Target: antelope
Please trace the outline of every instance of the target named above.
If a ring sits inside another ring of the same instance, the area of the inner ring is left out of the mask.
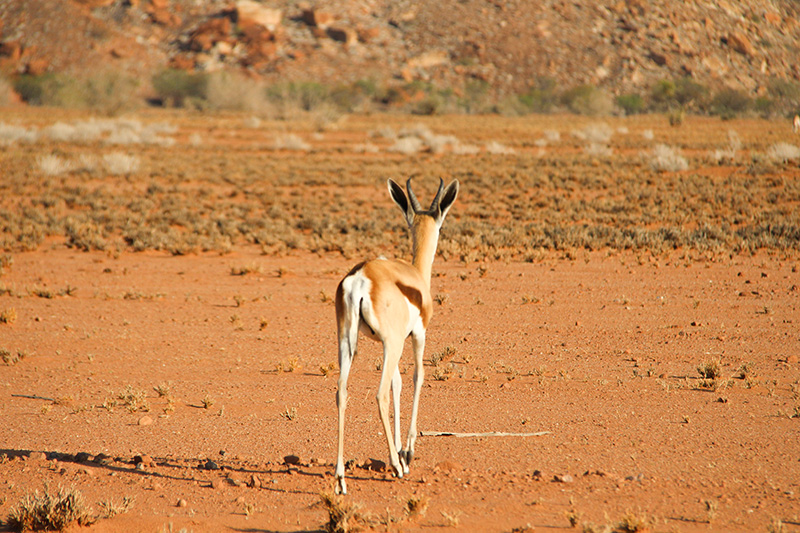
[[[800,115],[795,115],[793,121],[793,132],[796,133],[800,133]]]
[[[413,258],[411,264],[401,260],[390,260],[382,257],[356,265],[338,285],[335,297],[335,303],[338,337],[338,360],[340,369],[336,399],[338,410],[338,453],[335,474],[335,493],[346,494],[345,467],[343,458],[345,411],[347,403],[347,381],[357,349],[358,331],[383,344],[383,364],[377,399],[380,417],[387,440],[391,467],[398,478],[408,473],[414,454],[418,408],[422,383],[424,378],[423,357],[427,329],[432,313],[432,300],[430,292],[431,272],[441,226],[458,193],[459,184],[456,179],[446,187],[441,179],[436,195],[427,211],[422,207],[412,190],[410,178],[407,182],[408,197],[396,182],[389,178],[387,183],[391,198],[402,211],[409,228],[412,240]],[[399,405],[402,380],[398,365],[402,353],[405,339],[411,336],[415,367],[414,376],[414,393],[409,432],[405,449],[401,448]],[[394,438],[389,422],[390,387],[394,409]]]

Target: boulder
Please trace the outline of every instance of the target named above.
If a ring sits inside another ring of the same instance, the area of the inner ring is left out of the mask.
[[[236,3],[237,20],[240,25],[248,22],[258,24],[274,32],[281,23],[283,14],[282,10],[265,6],[263,4],[250,0],[238,0]]]
[[[208,51],[212,49],[216,43],[228,40],[231,30],[231,21],[227,18],[215,18],[204,23],[194,30],[191,35],[190,46],[192,50],[199,51]]]
[[[727,42],[730,47],[737,52],[746,56],[751,57],[756,54],[756,50],[748,38],[742,33],[738,31],[733,31],[728,34]]]
[[[329,27],[327,30],[327,35],[332,39],[336,41],[342,42],[349,46],[358,43],[358,34],[354,29],[347,27]]]
[[[327,29],[335,20],[334,15],[328,12],[322,11],[315,8],[303,10],[302,19],[307,25],[318,28]]]
[[[80,5],[85,6],[91,9],[102,7],[106,7],[112,4],[115,0],[75,0],[76,3]]]
[[[20,41],[9,41],[0,43],[0,56],[7,58],[12,62],[16,62],[20,60],[22,53],[22,47]]]

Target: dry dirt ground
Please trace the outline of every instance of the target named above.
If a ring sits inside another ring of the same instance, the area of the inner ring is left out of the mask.
[[[387,455],[374,398],[379,377],[380,347],[364,338],[351,378],[346,447],[350,465],[347,501],[361,504],[369,529],[397,531],[510,531],[516,528],[551,531],[612,527],[635,515],[653,531],[792,531],[800,528],[800,311],[800,256],[791,249],[737,253],[600,249],[544,250],[523,261],[510,255],[474,260],[467,250],[437,258],[434,268],[435,313],[429,330],[419,426],[423,432],[542,434],[537,436],[421,436],[410,475],[397,481],[382,467]],[[77,488],[97,513],[131,498],[129,509],[80,531],[317,531],[327,519],[319,494],[331,490],[336,437],[336,345],[332,298],[337,284],[363,250],[356,245],[338,252],[234,243],[223,250],[194,250],[184,255],[155,250],[69,248],[65,237],[51,234],[33,249],[5,253],[0,308],[11,319],[0,325],[0,345],[8,360],[0,369],[0,517],[33,490]],[[462,175],[464,193],[450,213],[457,228],[480,199]],[[90,177],[115,189],[160,180],[158,168],[144,177]],[[368,196],[399,223],[385,231],[403,242],[399,214],[381,188]],[[499,119],[485,119],[490,132],[511,145],[521,125],[513,120],[504,139]],[[413,369],[407,353],[401,364],[406,386],[402,403],[406,427]],[[412,496],[428,501],[424,515],[408,517],[403,507]],[[432,156],[413,160],[423,177],[443,162]],[[37,171],[16,170],[11,175],[35,189]],[[702,379],[698,368],[719,365],[716,379]],[[303,180],[290,186],[301,198],[313,196]],[[37,147],[24,147],[18,156],[32,162]],[[526,160],[518,156],[510,166],[517,173]],[[5,161],[13,161],[15,146],[5,147]],[[586,163],[602,172],[604,158]],[[405,256],[408,246],[383,254]],[[778,170],[794,181],[797,169]],[[656,136],[679,136],[668,127]],[[796,203],[783,208],[796,218]],[[41,179],[42,184],[77,178]],[[181,124],[177,136],[193,131]],[[348,159],[337,147],[336,161]]]

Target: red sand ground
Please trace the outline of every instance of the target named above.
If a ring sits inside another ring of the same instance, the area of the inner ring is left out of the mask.
[[[428,365],[419,423],[422,431],[549,433],[538,437],[420,437],[410,476],[396,481],[375,462],[388,459],[375,403],[380,346],[364,338],[351,379],[345,454],[356,461],[348,480],[348,501],[362,504],[374,529],[504,531],[525,526],[546,531],[569,529],[568,512],[577,516],[577,524],[614,525],[629,511],[650,521],[654,531],[764,531],[781,520],[786,532],[800,528],[800,362],[798,260],[765,255],[716,259],[580,252],[574,261],[548,255],[535,264],[465,264],[436,260],[432,291],[437,299],[425,357],[454,348],[443,367],[453,369],[448,380],[435,380]],[[278,258],[261,256],[255,248],[238,248],[232,253],[175,257],[159,253],[124,253],[118,258],[46,245],[36,252],[13,254],[13,265],[0,280],[11,293],[0,296],[0,310],[15,309],[15,322],[0,325],[0,348],[28,355],[15,365],[0,365],[0,471],[0,513],[4,518],[28,491],[75,486],[98,513],[102,502],[135,501],[128,512],[98,522],[86,531],[303,531],[320,529],[327,518],[318,493],[331,489],[336,435],[336,370],[325,377],[320,368],[336,361],[332,295],[340,278],[356,262],[336,256],[295,255]],[[150,412],[104,408],[129,386],[146,394]],[[696,367],[720,359],[722,375],[716,391],[703,387]],[[412,494],[429,499],[423,516],[404,521],[403,502]],[[401,365],[404,374],[403,423],[408,421],[412,370],[408,347]],[[72,293],[47,299],[28,293],[38,287]],[[154,462],[137,470],[133,458],[147,454]],[[235,277],[230,269],[250,265],[257,272]],[[749,380],[736,378],[743,363],[750,364]],[[168,383],[170,401],[153,388]],[[221,471],[201,468],[209,459],[221,465]],[[297,465],[283,464],[287,455],[299,457]]]

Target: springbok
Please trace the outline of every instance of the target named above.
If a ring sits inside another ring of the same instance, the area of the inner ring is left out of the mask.
[[[793,132],[796,133],[800,133],[800,115],[795,115],[793,121]]]
[[[407,182],[408,198],[398,183],[388,179],[389,194],[402,211],[411,233],[413,252],[412,263],[381,258],[358,264],[344,278],[337,287],[335,302],[338,336],[338,358],[340,370],[336,400],[338,409],[338,453],[335,474],[335,493],[346,494],[345,467],[343,456],[345,411],[347,403],[347,383],[353,359],[356,353],[359,329],[368,337],[383,343],[383,358],[382,371],[377,397],[380,417],[387,440],[391,466],[399,479],[408,472],[414,453],[419,397],[424,376],[423,357],[427,326],[432,315],[432,300],[430,292],[431,272],[441,226],[458,193],[459,184],[456,179],[445,188],[441,178],[438,191],[429,209],[425,210],[418,201],[411,188],[411,178]],[[415,361],[413,405],[406,449],[401,449],[399,406],[402,378],[398,367],[405,339],[411,335]],[[389,422],[390,386],[394,408],[394,438]]]

